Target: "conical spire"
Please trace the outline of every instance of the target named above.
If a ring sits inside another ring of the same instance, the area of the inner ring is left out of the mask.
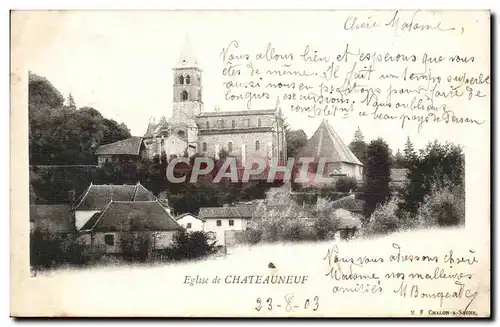
[[[281,108],[280,99],[278,95],[275,107],[276,112],[278,116],[281,116]]]
[[[190,42],[190,40],[187,34],[186,35],[182,49],[176,65],[176,68],[192,67],[197,67],[198,65],[198,60],[195,52]]]

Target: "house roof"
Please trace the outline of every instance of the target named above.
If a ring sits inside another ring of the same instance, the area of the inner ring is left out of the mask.
[[[390,170],[390,175],[391,181],[397,182],[398,181],[406,181],[407,179],[407,174],[409,170],[406,168],[395,168]]]
[[[324,120],[313,135],[299,153],[298,157],[328,158],[328,162],[344,162],[359,165],[363,165],[360,161],[344,143],[339,136],[330,125]]]
[[[148,231],[173,231],[179,229],[180,226],[158,201],[140,201],[136,202],[126,201],[111,201],[102,213],[96,213],[89,219],[81,229],[83,231],[105,232],[110,231],[129,231],[133,230]]]
[[[70,233],[75,231],[75,228],[72,222],[71,218],[73,214],[70,205],[30,205],[30,222],[34,222],[35,226],[43,231],[53,233]]]
[[[94,155],[139,155],[141,146],[143,140],[142,137],[133,137],[126,139],[122,140],[112,143],[100,146],[96,151]]]
[[[91,184],[78,200],[75,210],[103,210],[110,201],[155,201],[156,198],[152,192],[147,190],[142,184],[138,183],[134,185],[123,184],[125,185],[97,185]]]
[[[356,199],[354,195],[350,195],[345,197],[344,197],[332,202],[331,205],[333,209],[343,209],[354,212],[361,212],[363,209],[364,201],[360,199]]]
[[[245,206],[236,206],[234,207],[204,207],[200,208],[198,216],[203,219],[220,218],[252,218],[252,208]]]
[[[205,222],[205,220],[191,213],[184,213],[180,215],[179,215],[176,217],[175,218],[176,222],[177,221],[183,218],[184,217],[188,216],[192,216],[193,218],[198,219],[204,222]]]
[[[339,208],[341,209],[336,209],[333,213],[334,215],[338,217],[340,221],[340,225],[339,228],[360,228],[362,224],[360,217],[362,217],[359,215],[351,212],[347,210],[343,209]]]
[[[204,112],[200,113],[196,118],[213,117],[234,116],[239,116],[260,115],[275,115],[277,110],[273,109],[265,109],[263,110],[251,110],[229,111],[224,111]]]

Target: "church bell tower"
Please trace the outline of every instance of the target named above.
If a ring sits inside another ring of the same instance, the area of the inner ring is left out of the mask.
[[[173,86],[173,120],[179,122],[186,122],[201,113],[203,104],[202,99],[202,90],[201,83],[202,71],[199,67],[197,57],[192,48],[188,38],[186,37],[182,51],[176,64],[173,70],[174,83]]]

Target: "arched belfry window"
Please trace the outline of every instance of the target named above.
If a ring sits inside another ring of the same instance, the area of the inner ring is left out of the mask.
[[[235,128],[236,125],[235,120],[232,120],[232,128]]]
[[[260,142],[257,140],[255,143],[255,150],[260,150]]]
[[[228,151],[230,152],[234,151],[233,150],[232,142],[229,142],[228,145]]]
[[[181,94],[181,97],[182,101],[187,101],[188,99],[188,93],[187,91],[183,91]]]
[[[261,119],[258,119],[258,127],[261,127]]]
[[[190,77],[188,74],[185,79],[185,82],[186,84],[190,84]]]
[[[207,150],[207,143],[205,142],[204,141],[202,147],[204,152],[208,151]]]
[[[179,84],[184,84],[184,78],[181,74],[178,78]]]
[[[209,121],[207,121],[206,124],[206,129],[209,129],[210,127]]]

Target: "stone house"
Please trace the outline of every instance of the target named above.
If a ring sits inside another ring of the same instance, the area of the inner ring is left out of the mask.
[[[41,233],[48,237],[59,239],[69,239],[76,231],[74,223],[75,219],[74,213],[69,204],[60,204],[56,205],[30,205],[30,210],[29,214],[30,218],[30,234],[36,231]]]
[[[327,185],[335,182],[339,176],[352,177],[359,181],[363,181],[363,165],[359,160],[345,144],[329,123],[323,120],[316,131],[303,148],[299,152],[296,158],[304,157],[313,158],[317,164],[321,158],[325,161],[325,165],[323,175]],[[308,172],[308,182],[300,184],[304,187],[311,187],[322,186],[315,182],[316,172],[315,167]],[[300,168],[300,164],[296,163],[296,173]]]
[[[247,229],[248,222],[252,217],[252,207],[246,206],[236,206],[232,207],[228,206],[222,207],[202,207],[199,211],[198,217],[205,220],[205,231],[213,234],[217,241],[217,245],[225,245],[226,243],[225,237],[226,231],[242,231]]]
[[[180,226],[184,228],[188,231],[204,231],[205,229],[205,220],[200,218],[197,216],[193,214],[189,213],[185,213],[180,215],[175,218],[177,222]]]
[[[146,158],[147,156],[146,148],[144,143],[142,137],[132,137],[130,138],[101,146],[96,150],[95,154],[97,157],[98,165],[102,167],[107,162],[111,163],[119,161],[126,161],[133,162],[137,161],[142,158]]]
[[[125,201],[129,202],[148,201],[158,201],[170,215],[171,211],[166,201],[159,201],[153,193],[147,189],[140,183],[134,184],[114,185],[110,184],[98,185],[91,183],[76,202],[75,210],[75,225],[77,230],[80,230],[87,222],[94,215],[102,212],[111,201]]]
[[[78,239],[91,253],[119,254],[123,253],[123,244],[124,240],[132,236],[136,236],[140,235],[148,238],[150,241],[151,250],[155,250],[164,249],[171,246],[173,242],[173,237],[176,232],[182,228],[165,209],[161,203],[157,200],[147,201],[117,201],[111,200],[103,211],[95,214],[85,223],[79,231]]]

